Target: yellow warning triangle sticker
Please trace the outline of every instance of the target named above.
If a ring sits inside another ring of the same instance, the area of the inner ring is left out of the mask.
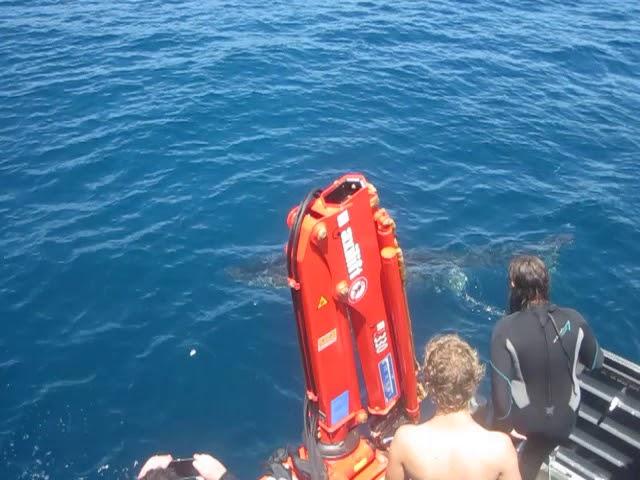
[[[327,305],[328,301],[327,300],[324,296],[321,296],[319,300],[317,308],[318,310],[322,308]]]

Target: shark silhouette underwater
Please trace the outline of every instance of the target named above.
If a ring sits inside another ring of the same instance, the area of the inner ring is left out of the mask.
[[[448,289],[460,294],[464,294],[468,281],[465,270],[482,269],[502,269],[506,272],[507,265],[512,257],[519,254],[533,254],[542,258],[550,270],[554,270],[558,262],[560,250],[573,243],[574,235],[565,233],[548,236],[539,242],[523,242],[519,240],[509,240],[485,245],[466,247],[457,252],[451,249],[439,249],[415,248],[403,249],[408,285],[427,284],[438,290]],[[283,247],[274,250],[238,265],[231,266],[225,269],[226,274],[233,280],[252,287],[263,288],[287,288],[286,262]]]

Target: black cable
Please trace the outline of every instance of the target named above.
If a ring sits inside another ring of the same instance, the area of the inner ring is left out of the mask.
[[[307,214],[313,201],[320,195],[321,190],[315,190],[308,193],[300,205],[292,224],[287,246],[287,263],[288,277],[295,282],[299,282],[296,262],[299,240],[300,229],[305,215]],[[299,317],[300,312],[299,297],[299,292],[292,286],[291,291],[292,301],[297,324],[297,334],[303,362],[303,367],[306,378],[311,379],[310,368],[307,364],[308,352],[309,350],[303,335]],[[315,391],[315,385],[308,385],[309,388]]]
[[[298,249],[299,239],[299,232],[305,215],[307,214],[312,202],[320,195],[321,191],[322,190],[316,189],[307,194],[300,205],[292,225],[287,247],[287,264],[289,277],[297,281],[297,268],[294,260]]]
[[[326,469],[319,450],[317,437],[318,429],[318,416],[317,406],[312,404],[305,394],[303,410],[304,421],[303,442],[308,453],[312,480],[326,480],[327,476]],[[313,202],[321,194],[321,190],[313,190],[306,195],[297,212],[293,222],[287,246],[287,265],[289,278],[294,282],[299,283],[296,260],[299,243],[299,235],[303,220]],[[298,315],[300,311],[299,306],[299,291],[292,287],[291,291],[294,308],[298,325],[298,338],[302,353],[307,378],[312,379],[306,363],[308,349],[302,331]],[[315,389],[314,385],[308,386]]]
[[[319,450],[317,437],[318,431],[318,421],[319,417],[316,405],[311,403],[309,399],[305,395],[304,408],[304,425],[303,440],[308,453],[311,480],[326,480],[327,476],[326,469]]]

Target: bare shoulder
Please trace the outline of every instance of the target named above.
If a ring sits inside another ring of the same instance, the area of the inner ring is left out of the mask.
[[[411,444],[417,433],[417,426],[408,424],[399,427],[394,436],[393,440],[393,444],[398,445],[402,445]]]
[[[407,451],[407,447],[411,445],[411,430],[410,426],[406,425],[400,427],[395,433],[389,448],[389,455],[392,463],[402,463],[404,457]]]
[[[412,425],[409,424],[399,427],[395,434],[391,445],[396,451],[401,450],[406,453],[414,451],[418,446],[423,445],[429,436],[428,431],[429,429],[424,425]]]
[[[490,457],[494,461],[493,465],[500,471],[500,478],[511,480],[521,480],[521,475],[519,470],[517,453],[513,444],[510,436],[501,432],[488,432],[491,437],[491,442],[493,450]]]
[[[487,444],[490,445],[495,454],[502,457],[506,456],[517,455],[511,439],[508,435],[502,432],[492,431],[487,431]]]

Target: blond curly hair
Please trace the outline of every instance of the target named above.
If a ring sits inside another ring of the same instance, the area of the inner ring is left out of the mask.
[[[426,344],[424,363],[424,369],[426,380],[426,385],[430,396],[436,404],[438,413],[451,413],[468,408],[469,402],[473,396],[485,372],[484,365],[480,362],[478,352],[456,334],[447,334],[434,337]]]

